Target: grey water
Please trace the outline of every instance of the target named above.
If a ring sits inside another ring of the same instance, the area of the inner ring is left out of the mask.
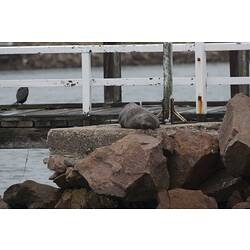
[[[43,159],[48,156],[48,149],[2,149],[0,152],[0,194],[1,196],[6,188],[13,184],[22,182],[29,179],[42,183],[53,185],[53,182],[47,179],[52,174],[43,163]],[[44,88],[30,88],[30,93],[27,103],[37,104],[46,103],[74,103],[81,102],[81,91],[80,87],[68,88]],[[0,71],[0,80],[29,79],[73,79],[81,78],[81,68],[73,68],[71,69],[55,69]],[[123,87],[122,94],[122,98],[124,102],[133,101],[160,101],[162,98],[162,86],[131,87]],[[158,65],[154,66],[124,66],[122,69],[122,77],[153,77],[162,76],[163,73],[162,66]],[[208,100],[215,101],[224,101],[229,99],[230,95],[230,91],[229,86],[208,86]],[[193,101],[195,97],[195,90],[194,86],[184,85],[174,87],[174,98],[178,101]],[[229,65],[225,63],[208,64],[208,76],[229,76]],[[182,77],[189,76],[194,76],[194,64],[178,64],[174,66],[173,72],[174,76]],[[0,104],[11,104],[15,102],[16,88],[0,88]],[[103,102],[103,87],[97,87],[92,89],[92,102]],[[103,76],[102,68],[93,68],[92,73],[93,77],[100,78]]]

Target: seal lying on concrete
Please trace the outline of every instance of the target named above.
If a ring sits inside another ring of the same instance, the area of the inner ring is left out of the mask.
[[[154,129],[159,128],[160,124],[158,118],[154,115],[140,106],[134,103],[128,103],[122,110],[119,115],[119,124],[120,124],[122,128],[139,129]]]

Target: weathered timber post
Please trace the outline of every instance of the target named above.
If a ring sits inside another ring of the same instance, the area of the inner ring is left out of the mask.
[[[230,51],[230,76],[233,77],[244,77],[249,76],[249,52],[247,51]],[[232,97],[236,94],[241,92],[247,95],[249,95],[249,85],[231,85],[231,97]]]
[[[171,115],[171,101],[173,89],[173,78],[172,73],[173,59],[172,44],[170,43],[165,43],[167,42],[163,43],[163,101],[162,105],[163,109],[162,113],[163,115],[163,121],[164,123],[166,119],[170,119]]]
[[[121,57],[120,53],[104,53],[103,63],[104,71],[104,78],[121,78]],[[104,102],[108,104],[109,103],[117,103],[122,101],[122,95],[121,86],[104,86]],[[103,44],[106,45],[114,45],[119,43],[109,43],[107,42]]]

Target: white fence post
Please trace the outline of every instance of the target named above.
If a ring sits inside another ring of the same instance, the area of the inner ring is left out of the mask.
[[[82,110],[84,115],[87,115],[91,110],[91,75],[92,77],[91,70],[91,53],[89,52],[87,53],[82,53]]]
[[[195,67],[196,87],[196,113],[199,114],[207,114],[207,77],[206,58],[205,43],[200,42],[196,42],[198,43],[195,43]]]

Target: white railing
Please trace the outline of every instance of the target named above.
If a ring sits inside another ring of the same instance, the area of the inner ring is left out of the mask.
[[[163,79],[161,76],[157,77],[139,78],[115,78],[109,79],[105,78],[93,78],[91,71],[91,53],[107,53],[118,52],[122,53],[141,52],[163,52],[163,44],[144,44],[134,45],[99,45],[83,46],[79,45],[57,46],[36,46],[0,47],[0,55],[23,54],[38,54],[61,53],[80,53],[82,56],[82,79],[62,79],[16,80],[0,80],[0,87],[18,87],[22,86],[33,87],[69,87],[82,86],[82,108],[84,114],[88,114],[91,110],[91,90],[93,86],[125,86],[148,85],[163,85]],[[173,44],[173,52],[195,52],[195,77],[173,77],[173,85],[196,85],[196,110],[197,114],[207,114],[207,85],[214,84],[220,85],[245,84],[250,84],[250,77],[207,77],[206,58],[206,52],[211,51],[249,50],[250,50],[250,43],[200,43]]]

